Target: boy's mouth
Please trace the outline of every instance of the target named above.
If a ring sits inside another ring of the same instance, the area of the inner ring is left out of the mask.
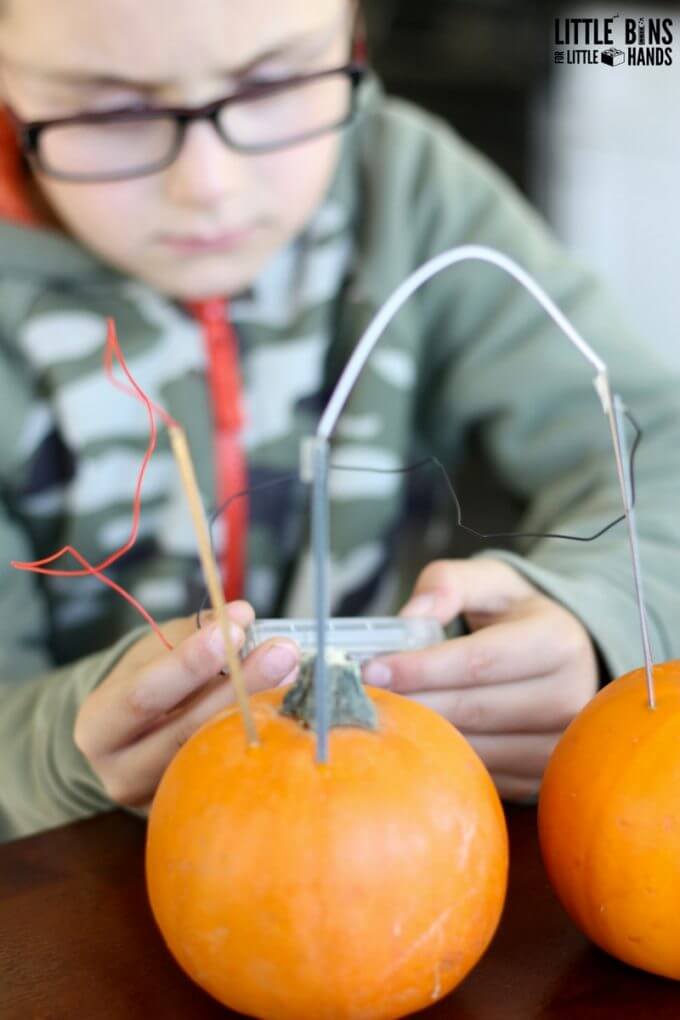
[[[211,236],[163,234],[160,239],[164,245],[179,253],[185,254],[205,252],[220,252],[231,251],[239,248],[249,241],[255,230],[253,226],[235,228]]]

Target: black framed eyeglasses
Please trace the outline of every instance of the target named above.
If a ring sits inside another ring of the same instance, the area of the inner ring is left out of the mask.
[[[227,146],[241,153],[255,155],[294,146],[343,127],[354,119],[357,107],[357,89],[367,71],[365,63],[354,61],[342,66],[264,83],[254,83],[232,94],[198,107],[154,107],[143,105],[53,119],[25,122],[9,109],[22,150],[33,167],[50,177],[73,182],[99,182],[121,180],[155,173],[168,167],[180,152],[188,126],[194,121],[209,120]]]

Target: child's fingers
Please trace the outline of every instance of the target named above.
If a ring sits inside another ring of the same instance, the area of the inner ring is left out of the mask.
[[[501,798],[507,801],[523,804],[535,804],[539,793],[541,783],[539,779],[533,779],[501,773],[492,773],[492,777]]]
[[[154,662],[164,651],[155,633],[150,633],[133,645],[119,665],[123,665],[130,674]],[[176,618],[162,623],[161,628],[165,637],[174,648],[197,631],[196,614],[190,616]],[[244,600],[237,600],[226,605],[227,617],[245,630],[255,619],[254,609]],[[215,619],[215,613],[209,608],[200,614],[201,629],[207,628]]]
[[[255,649],[242,663],[242,673],[246,688],[250,694],[269,688],[283,681],[288,682],[296,677],[299,660],[299,647],[287,639],[272,638]],[[181,718],[192,730],[196,728],[193,724],[194,717],[200,724],[216,712],[236,702],[235,692],[228,677],[220,675],[213,678],[190,698],[185,700],[171,713],[165,715],[158,724],[164,726],[175,718]]]
[[[215,682],[186,708],[174,713],[171,718],[133,743],[109,756],[104,771],[104,780],[109,796],[118,803],[130,806],[146,803],[152,796],[166,768],[180,747],[211,717],[235,704],[233,685],[227,678]],[[272,639],[255,650],[243,663],[243,676],[248,692],[252,694],[289,678],[296,672],[299,659],[299,649],[291,642]]]
[[[75,739],[80,749],[89,757],[113,751],[133,741],[152,726],[159,716],[171,710],[188,696],[200,688],[223,668],[225,661],[224,644],[219,626],[214,623],[193,633],[170,652],[162,653],[140,670],[130,669],[123,659],[107,679],[83,705],[76,724]],[[230,621],[230,630],[235,648],[240,648],[245,638],[244,631],[236,624]]]
[[[515,682],[538,673],[545,675],[561,667],[571,652],[571,632],[565,634],[556,628],[548,631],[549,619],[545,627],[538,625],[535,614],[528,614],[524,617],[496,623],[467,636],[459,637],[425,649],[382,657],[377,661],[391,669],[391,689],[403,693],[425,689],[474,687]],[[365,682],[372,683],[372,663],[364,669]]]
[[[407,696],[440,713],[465,733],[489,734],[552,733],[564,730],[596,692],[597,681],[595,676],[590,676],[586,668],[564,669],[548,676],[531,677],[514,683],[458,689],[420,691]]]
[[[514,569],[504,562],[490,559],[444,560],[433,561],[424,568],[417,579],[411,598],[402,608],[399,615],[407,617],[435,616],[442,624],[448,623],[459,613],[475,612],[490,616],[497,616],[507,612],[516,603],[537,594],[537,590]]]
[[[535,676],[549,676],[570,666],[583,669],[584,675],[593,673],[592,642],[582,623],[567,610],[547,598],[538,597],[527,601],[510,615],[469,634],[422,650],[383,657],[375,661],[388,667],[391,673],[390,686],[399,693],[428,689],[469,688],[513,683]],[[366,681],[371,684],[372,663],[363,670]]]
[[[226,611],[229,618],[244,629],[248,627],[255,620],[255,613],[253,608],[246,600],[236,600],[227,604]],[[216,620],[215,612],[211,609],[206,609],[200,615],[201,627],[205,627]],[[195,616],[190,619],[194,620]]]
[[[534,780],[542,776],[549,758],[562,734],[558,731],[553,733],[487,734],[466,734],[467,740],[478,754],[490,772],[516,776],[516,778]]]
[[[476,734],[542,733],[563,728],[583,705],[566,693],[562,695],[556,690],[553,678],[526,679],[514,684],[456,690],[433,690],[408,694],[409,698],[434,710],[446,718],[466,735]]]

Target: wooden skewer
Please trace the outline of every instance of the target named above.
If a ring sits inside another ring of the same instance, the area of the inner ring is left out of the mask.
[[[232,642],[226,614],[226,606],[217,566],[212,548],[207,524],[198,488],[194,468],[184,430],[175,424],[168,429],[172,448],[189,505],[197,539],[203,572],[213,609],[221,626],[230,676],[242,715],[249,745],[257,746],[259,741],[247,694],[239,660]]]

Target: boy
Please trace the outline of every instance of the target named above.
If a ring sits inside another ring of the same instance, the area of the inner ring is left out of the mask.
[[[36,559],[70,543],[94,564],[125,541],[136,472],[149,428],[140,406],[110,388],[100,368],[106,316],[113,316],[131,370],[145,390],[186,426],[207,507],[246,480],[252,488],[296,471],[300,438],[312,432],[328,392],[366,323],[398,283],[429,256],[461,242],[489,243],[514,257],[538,279],[611,367],[613,382],[642,422],[646,434],[637,469],[642,550],[656,659],[675,655],[680,420],[676,386],[617,318],[596,280],[562,253],[512,186],[447,128],[409,105],[385,100],[375,80],[360,82],[349,61],[353,11],[347,0],[205,0],[133,4],[125,0],[26,0],[8,4],[0,20],[4,128],[0,246],[0,370],[2,517],[0,524],[2,707],[0,718],[0,836],[7,839],[121,803],[144,811],[172,754],[205,719],[232,701],[231,684],[218,674],[225,657],[215,625],[196,631],[197,563],[181,493],[164,436],[147,472],[140,538],[110,574],[160,619],[174,650],[168,653],[123,602],[93,579],[43,578],[10,570],[9,560]],[[621,513],[608,432],[585,368],[529,298],[493,268],[465,265],[438,278],[405,308],[376,351],[350,400],[338,429],[337,461],[396,469],[411,462],[414,449],[435,453],[454,471],[475,426],[508,488],[530,504],[522,529],[590,534]],[[487,763],[503,796],[519,799],[535,794],[549,753],[568,722],[597,690],[600,679],[641,663],[625,532],[621,525],[592,545],[539,541],[523,556],[490,548],[477,558],[426,563],[403,613],[466,620],[469,633],[421,653],[389,657],[368,667],[366,681],[388,685],[430,705],[460,727]],[[247,537],[243,509],[231,508],[220,542],[236,642],[254,614],[280,616],[310,612],[304,496],[292,483],[251,498]],[[394,575],[404,476],[346,472],[332,479],[334,613],[349,615],[398,608]],[[290,641],[271,641],[246,659],[243,670],[251,692],[292,678],[299,656]],[[246,422],[239,415],[239,373],[245,390]]]

